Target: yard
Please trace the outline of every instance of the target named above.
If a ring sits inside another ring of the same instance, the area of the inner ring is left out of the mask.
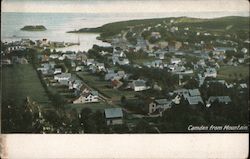
[[[134,98],[134,97],[137,93],[133,91],[129,91],[125,90],[124,91],[111,88],[107,87],[111,84],[109,83],[111,82],[103,80],[98,77],[98,76],[90,74],[91,73],[85,72],[81,72],[77,73],[84,81],[87,84],[91,87],[97,90],[102,94],[106,96],[111,98],[114,101],[120,100],[121,96],[126,96],[128,98]]]
[[[222,66],[218,71],[218,78],[228,80],[233,80],[237,78],[246,78],[248,77],[249,79],[249,66]]]
[[[107,108],[111,108],[113,107],[103,102],[98,102],[100,103],[92,103],[76,104],[68,104],[64,106],[66,109],[76,109],[78,112],[79,114],[80,112],[83,108],[89,108],[94,111],[100,110],[101,111],[105,111],[103,110]]]
[[[2,67],[1,71],[2,79],[1,77],[2,89],[2,93],[3,103],[8,102],[14,102],[18,105],[22,105],[26,97],[28,96],[30,97],[37,102],[42,105],[48,106],[50,103],[49,99],[44,89],[41,84],[36,72],[30,64],[21,65],[19,64],[20,65],[15,65],[7,67]]]

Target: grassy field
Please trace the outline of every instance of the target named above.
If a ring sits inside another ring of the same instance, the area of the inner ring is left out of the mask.
[[[45,91],[41,84],[36,72],[30,64],[25,64],[27,65],[15,65],[8,67],[3,67],[1,71],[2,77],[1,81],[2,83],[2,94],[3,102],[7,102],[10,101],[14,102],[18,105],[22,105],[24,100],[27,96],[29,96],[34,100],[40,104],[43,105],[49,105],[49,100]]]
[[[248,77],[249,79],[249,67],[247,66],[222,66],[218,71],[218,78],[228,80],[233,80],[237,78],[244,78]]]
[[[79,72],[78,75],[82,77],[85,83],[86,83],[93,88],[96,89],[104,95],[105,95],[109,97],[113,100],[120,100],[121,96],[126,96],[128,98],[133,98],[136,93],[137,92],[129,91],[123,91],[115,89],[109,88],[110,82],[108,81],[102,80],[97,76],[91,74],[87,72]]]
[[[76,104],[69,104],[65,105],[65,108],[68,109],[76,109],[80,114],[80,111],[84,108],[89,108],[94,111],[101,110],[99,111],[104,111],[104,109],[108,108],[112,108],[112,106],[108,105],[103,102],[98,102],[100,103],[92,103]]]

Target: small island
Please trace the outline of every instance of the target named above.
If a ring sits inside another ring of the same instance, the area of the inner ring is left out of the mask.
[[[23,26],[25,27],[21,28],[21,30],[26,31],[43,31],[47,30],[45,26],[41,25],[30,25],[26,26]]]

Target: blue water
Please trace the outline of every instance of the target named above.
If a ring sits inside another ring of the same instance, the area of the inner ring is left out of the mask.
[[[168,13],[25,13],[3,12],[1,15],[1,41],[10,41],[19,40],[22,38],[27,38],[35,40],[46,38],[52,41],[77,42],[79,38],[81,45],[79,46],[73,46],[68,48],[60,49],[64,51],[69,50],[79,51],[78,50],[84,51],[83,50],[87,51],[89,49],[95,44],[99,45],[108,46],[109,44],[100,41],[95,38],[99,35],[97,34],[93,34],[81,33],[83,34],[66,33],[67,31],[76,30],[87,27],[97,27],[107,23],[118,21],[136,19],[156,18],[185,16],[192,17],[207,18],[220,17],[230,15],[243,15],[246,13],[230,13],[222,12],[214,13],[210,12],[198,13],[200,14],[190,12],[188,13],[182,12],[174,13],[176,12]],[[20,28],[26,25],[44,25],[47,29],[46,31],[36,32],[21,31]]]

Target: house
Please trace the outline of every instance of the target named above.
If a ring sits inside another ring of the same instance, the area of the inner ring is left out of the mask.
[[[212,105],[210,104],[217,100],[219,103],[229,104],[231,102],[231,98],[228,96],[212,96],[210,97],[209,97],[208,101],[206,103],[206,107],[210,107]]]
[[[170,52],[173,52],[179,50],[182,46],[182,42],[176,41],[172,41],[174,42],[169,42],[169,43],[168,47]]]
[[[198,74],[198,78],[199,86],[200,88],[202,86],[204,82],[206,77],[205,77],[200,74]]]
[[[248,51],[248,49],[246,48],[242,48],[241,51],[242,53],[246,54]]]
[[[158,32],[151,32],[151,37],[152,37],[156,39],[157,39],[161,38],[161,34]]]
[[[189,105],[196,105],[200,103],[204,104],[203,103],[203,101],[200,95],[201,95],[199,90],[197,89],[189,89],[188,92],[188,94],[184,94],[184,99],[185,97],[188,101]]]
[[[76,60],[83,62],[87,59],[87,57],[85,53],[79,52],[76,54]]]
[[[166,110],[167,109],[171,108],[172,103],[173,102],[166,99],[160,99],[152,100],[154,99],[149,99],[146,101],[147,109],[148,115],[152,117],[157,117],[162,116],[162,112]]]
[[[71,76],[71,73],[61,73],[63,74],[54,75],[54,79],[58,81],[59,82],[62,80],[69,80]]]
[[[105,71],[106,70],[105,67],[104,63],[96,63],[96,66],[99,71]]]
[[[164,66],[162,60],[154,60],[156,61],[152,61],[151,66],[154,67],[159,68],[163,68]]]
[[[28,64],[28,60],[24,57],[18,58],[18,61],[16,61],[20,64]]]
[[[113,72],[109,72],[105,75],[104,79],[106,80],[110,80],[116,76],[118,74],[114,73],[114,70]]]
[[[88,69],[89,69],[89,71],[93,72],[91,73],[96,73],[97,69],[98,68],[94,65],[90,65]]]
[[[63,55],[58,58],[58,59],[62,61],[63,60],[65,59],[65,56]]]
[[[118,76],[122,78],[124,78],[126,76],[125,71],[118,71],[117,73],[117,77]]]
[[[59,57],[59,55],[57,54],[52,54],[48,57],[52,59],[58,59]]]
[[[160,48],[163,49],[167,48],[168,44],[168,42],[164,41],[158,43]]]
[[[69,85],[69,81],[67,80],[61,80],[60,79],[59,84],[63,86],[68,86]]]
[[[99,101],[98,96],[98,92],[96,91],[90,91],[88,92],[82,92],[79,97],[74,100],[73,101],[74,104],[85,103],[90,103],[97,102]]]
[[[80,90],[82,86],[83,85],[81,80],[77,80],[77,79],[71,77],[69,80],[69,89],[73,89]]]
[[[157,56],[155,56],[162,60],[166,57],[165,56],[163,53],[159,53],[161,54],[157,54]]]
[[[202,96],[190,96],[187,98],[189,105],[196,105],[200,103],[204,104],[203,103],[203,101],[201,97]]]
[[[227,53],[225,52],[227,51],[232,51],[236,52],[237,50],[235,48],[227,47],[216,47],[215,49],[214,47],[213,55],[218,55]]]
[[[104,110],[105,114],[106,122],[108,126],[111,125],[118,125],[123,124],[123,113],[121,108],[109,108]]]
[[[225,80],[210,80],[208,81],[207,82],[207,87],[210,87],[210,84],[217,83],[221,83],[219,84],[226,85],[227,84]]]
[[[238,61],[240,63],[244,63],[245,59],[243,58],[239,58]]]
[[[42,67],[37,68],[37,70],[43,72],[41,73],[45,75],[52,74],[53,76],[54,72],[52,69],[54,69],[54,67],[53,63],[45,63],[41,64]]]
[[[115,49],[113,49],[114,51],[113,50],[113,55],[111,56],[116,57],[126,57],[126,55],[123,51],[119,51]]]
[[[172,101],[170,101],[166,99],[158,99],[156,100],[155,101],[156,105],[157,103],[157,107],[159,107],[163,109],[164,110],[171,108]]]
[[[111,44],[112,46],[121,48],[121,49],[125,50],[127,47],[127,43],[126,39],[121,38],[117,37],[119,38],[113,38]]]
[[[60,68],[55,68],[54,72],[54,76],[56,74],[61,74],[62,73],[62,69]]]
[[[171,58],[171,64],[175,64],[173,65],[178,64],[181,62],[181,59],[177,58]]]
[[[238,86],[242,89],[247,89],[248,87],[246,83],[242,83]]]
[[[142,38],[137,38],[137,43],[135,47],[136,51],[142,50],[146,51],[144,50],[147,50],[147,44],[146,40],[145,40]]]
[[[122,83],[121,81],[117,79],[113,79],[112,81],[111,79],[111,83],[112,87],[116,89],[121,87],[123,85],[123,81]]]
[[[132,81],[132,82],[131,86],[134,91],[141,91],[149,89],[150,88],[146,86],[146,81],[138,79],[139,80],[136,80]]]
[[[117,57],[112,56],[112,61],[114,66],[115,65],[119,62],[119,58]]]
[[[76,60],[77,58],[75,53],[73,52],[66,52],[66,53],[62,55],[65,57],[66,57],[71,60]]]
[[[94,59],[88,59],[85,61],[85,65],[89,66],[90,65],[94,65],[95,61],[94,63]]]
[[[119,66],[120,65],[128,65],[129,64],[129,60],[126,58],[124,58],[118,61]]]
[[[180,104],[181,97],[179,96],[181,95],[176,95],[175,98],[172,99],[172,102],[176,104]]]
[[[77,66],[76,69],[76,71],[83,71],[84,70],[83,66]]]
[[[147,106],[147,110],[146,110],[148,113],[150,115],[154,113],[158,110],[157,105],[152,99],[148,99],[150,100],[145,102],[149,103],[145,105],[149,105]],[[157,114],[158,116],[158,113]]]
[[[178,27],[174,26],[170,28],[170,32],[172,32],[172,33],[176,31],[178,31]]]
[[[215,68],[207,68],[205,72],[204,71],[204,76],[207,77],[212,77],[216,78],[217,74],[217,72]]]
[[[49,64],[52,69],[54,69],[55,65],[56,65],[55,61],[49,61]]]
[[[177,95],[182,95],[184,98],[185,99],[188,101],[189,105],[196,105],[200,103],[204,103],[200,95],[201,95],[199,90],[197,89],[178,89],[180,90],[176,90],[173,92],[179,94]]]

